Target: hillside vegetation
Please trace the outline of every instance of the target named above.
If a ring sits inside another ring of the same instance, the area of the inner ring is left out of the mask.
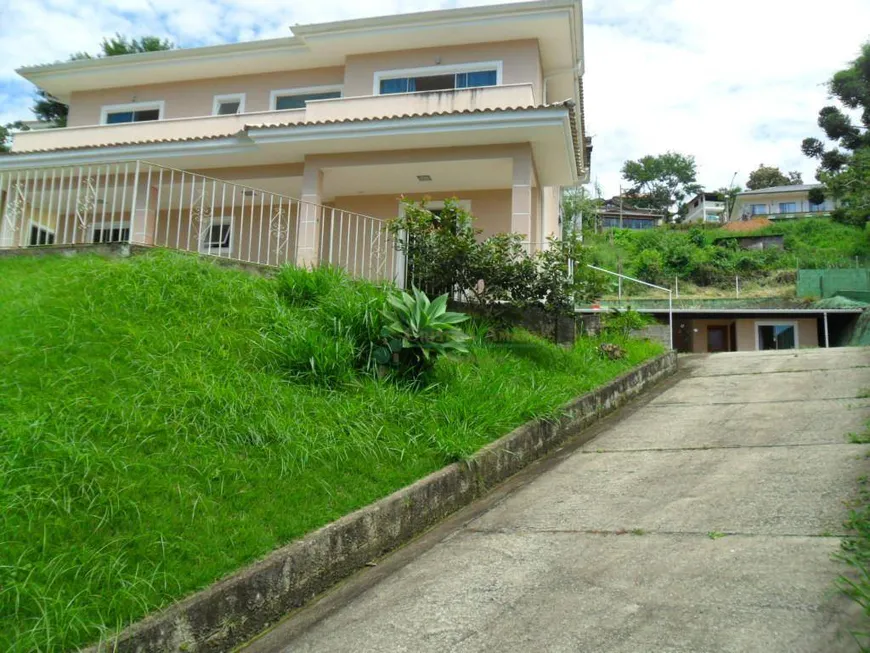
[[[601,356],[596,340],[581,340],[571,350],[557,347],[521,331],[502,344],[474,338],[467,356],[439,359],[424,388],[361,372],[359,343],[376,325],[385,290],[326,271],[310,275],[290,271],[270,280],[179,254],[157,253],[121,260],[49,257],[0,260],[0,574],[0,651],[70,651],[204,586],[281,545],[471,453],[532,417],[555,414],[563,402],[612,378],[661,350],[648,342],[622,342],[627,358],[613,362]]]
[[[659,228],[643,231],[622,230],[586,237],[592,259],[598,265],[615,271],[620,264],[625,273],[651,283],[671,285],[675,277],[699,286],[733,286],[735,275],[743,280],[760,282],[775,286],[794,282],[794,271],[799,268],[851,267],[855,265],[855,256],[863,266],[870,253],[870,240],[865,229],[835,222],[824,218],[809,218],[790,222],[776,223],[752,232],[732,232],[722,229],[707,229],[700,227]],[[742,250],[731,237],[735,236],[780,234],[784,236],[784,249]]]

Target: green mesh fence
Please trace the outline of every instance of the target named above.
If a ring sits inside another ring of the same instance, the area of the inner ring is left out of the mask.
[[[870,269],[864,268],[857,268],[853,269],[821,269],[799,270],[797,277],[797,297],[813,297],[826,298],[844,294],[859,293],[870,293]]]

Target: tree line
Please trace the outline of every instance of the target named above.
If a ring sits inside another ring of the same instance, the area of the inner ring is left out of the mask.
[[[862,46],[859,56],[846,68],[836,73],[828,83],[829,96],[840,104],[825,106],[819,111],[818,124],[830,142],[827,146],[818,138],[805,138],[801,145],[803,154],[820,162],[815,176],[822,186],[810,190],[810,201],[820,205],[828,196],[837,202],[831,216],[837,221],[860,226],[870,221],[870,41]],[[667,222],[678,221],[688,212],[687,201],[705,189],[697,182],[697,168],[694,156],[669,151],[659,155],[649,155],[625,162],[620,172],[627,186],[621,197],[626,206],[650,209],[662,215]],[[567,225],[574,225],[581,214],[593,220],[604,203],[599,186],[590,191],[585,186],[566,190],[563,200],[563,213]],[[747,177],[746,190],[752,190],[804,183],[801,174],[795,170],[785,173],[775,166],[761,164]],[[732,185],[714,190],[730,213],[736,196],[744,188]],[[857,115],[857,124],[850,114]]]

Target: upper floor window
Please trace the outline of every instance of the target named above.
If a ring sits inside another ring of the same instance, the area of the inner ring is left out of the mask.
[[[375,94],[389,94],[448,90],[492,86],[501,84],[501,62],[486,62],[475,64],[466,64],[455,66],[437,66],[425,68],[385,71],[375,73]]]
[[[213,111],[213,115],[231,115],[244,113],[245,109],[245,93],[240,94],[220,95],[214,97]]]
[[[312,87],[272,91],[270,100],[270,104],[273,110],[304,109],[308,101],[342,98],[342,87],[338,86],[323,86],[321,87]]]
[[[101,124],[116,124],[162,120],[164,112],[164,101],[159,102],[136,103],[121,105],[113,105],[103,106],[101,112]]]

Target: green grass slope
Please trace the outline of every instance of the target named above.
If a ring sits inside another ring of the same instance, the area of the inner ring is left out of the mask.
[[[361,320],[341,312],[382,296],[376,288],[343,282],[320,298],[320,308],[288,295],[279,280],[256,277],[191,257],[157,253],[123,260],[92,257],[0,259],[0,650],[6,651],[60,651],[87,644],[207,584],[295,538],[395,490],[475,450],[532,417],[550,414],[568,399],[606,381],[659,351],[655,344],[630,342],[626,361],[602,361],[592,340],[565,351],[522,332],[505,344],[474,343],[470,356],[438,362],[430,385],[420,390],[336,368],[326,384],[311,382],[303,368],[354,359],[338,334]]]
[[[756,281],[772,286],[794,283],[793,271],[799,268],[855,267],[856,261],[866,266],[870,255],[870,239],[864,229],[834,222],[826,218],[808,218],[799,220],[779,222],[752,232],[732,232],[724,229],[686,228],[659,228],[641,231],[621,230],[587,237],[592,263],[614,270],[621,264],[625,273],[652,283],[672,285],[675,277],[698,286],[714,286],[733,287],[735,275],[747,282]],[[784,235],[784,249],[742,250],[733,242],[721,243],[720,239],[736,236],[772,234]]]

